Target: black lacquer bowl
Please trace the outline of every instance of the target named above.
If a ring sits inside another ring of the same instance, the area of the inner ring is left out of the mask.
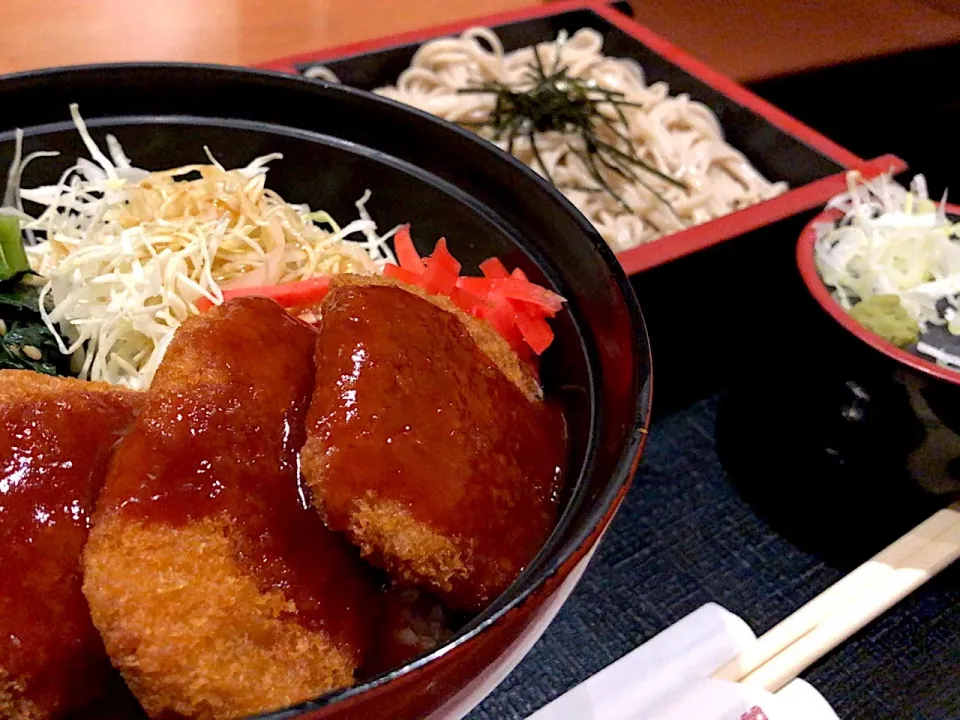
[[[335,217],[355,217],[354,203],[367,189],[373,192],[368,208],[381,228],[410,221],[421,251],[429,251],[442,235],[468,271],[493,254],[567,297],[568,304],[555,323],[557,340],[543,360],[544,387],[568,401],[571,449],[561,520],[543,550],[508,591],[458,633],[450,643],[404,667],[353,688],[275,713],[270,717],[460,717],[509,673],[545,628],[579,578],[596,543],[621,502],[639,459],[649,415],[651,376],[646,330],[633,292],[616,259],[593,229],[558,193],[517,162],[468,133],[413,110],[360,91],[270,73],[199,65],[146,64],[84,67],[32,72],[0,78],[0,168],[11,162],[14,127],[25,131],[24,153],[46,148],[62,152],[60,157],[31,163],[23,179],[25,188],[53,182],[85,150],[69,118],[68,103],[76,102],[97,142],[114,133],[135,165],[152,170],[205,161],[204,145],[227,167],[241,166],[260,155],[281,151],[285,159],[272,163],[267,182],[286,199],[329,211]]]
[[[940,366],[912,350],[898,348],[860,325],[840,306],[820,277],[813,257],[818,228],[839,220],[839,212],[827,211],[809,219],[796,246],[796,272],[791,280],[764,297],[763,331],[754,338],[759,360],[734,381],[721,407],[718,435],[721,456],[732,479],[766,519],[800,545],[838,565],[855,565],[960,494],[960,372]],[[937,331],[924,336],[927,341],[939,344]]]

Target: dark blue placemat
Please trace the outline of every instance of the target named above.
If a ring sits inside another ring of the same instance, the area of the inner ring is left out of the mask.
[[[842,577],[845,571],[828,565],[777,535],[739,496],[720,465],[715,438],[718,401],[714,398],[699,402],[656,423],[632,489],[581,583],[530,655],[471,716],[470,720],[523,718],[705,603],[713,600],[742,617],[760,634]],[[952,567],[803,674],[831,703],[841,718],[960,720],[960,567]]]

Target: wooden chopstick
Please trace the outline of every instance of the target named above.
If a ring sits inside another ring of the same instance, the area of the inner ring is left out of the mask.
[[[960,556],[960,502],[931,515],[932,516],[825,591],[759,638],[751,648],[716,671],[712,677],[763,687],[774,693],[800,672],[947,566]]]
[[[784,650],[743,678],[742,683],[763,688],[770,692],[775,692],[784,686],[810,665],[874,619],[890,608],[950,564],[960,556],[960,504],[940,511],[950,524],[939,536],[932,538],[912,556],[903,560],[898,568],[877,586],[865,588],[835,613],[822,620],[815,628]]]

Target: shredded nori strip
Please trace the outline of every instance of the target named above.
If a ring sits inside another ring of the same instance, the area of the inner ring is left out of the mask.
[[[536,141],[536,133],[555,131],[579,140],[568,144],[569,151],[580,157],[596,184],[597,188],[575,188],[584,191],[600,191],[608,193],[628,211],[633,211],[604,178],[605,170],[642,185],[668,207],[669,203],[640,177],[640,173],[650,174],[678,188],[687,189],[684,184],[640,159],[623,131],[629,126],[623,107],[642,107],[636,103],[626,101],[623,93],[601,88],[596,82],[569,75],[567,67],[561,64],[562,37],[558,42],[554,65],[549,73],[545,67],[537,48],[533,48],[534,62],[529,65],[526,74],[533,86],[526,91],[517,91],[497,81],[463,88],[457,91],[464,94],[492,94],[496,96],[496,104],[485,122],[464,124],[491,129],[494,141],[506,138],[508,152],[512,154],[516,137],[522,135],[528,138],[535,159],[546,179],[553,183],[553,178],[543,159]],[[622,130],[601,111],[606,106],[614,109]],[[611,132],[616,139],[608,143],[599,133],[601,126]]]

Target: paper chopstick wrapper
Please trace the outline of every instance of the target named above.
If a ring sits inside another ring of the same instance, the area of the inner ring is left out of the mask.
[[[756,688],[709,678],[716,669],[745,650],[757,639],[743,620],[716,604],[711,603],[701,607],[647,642],[532,715],[530,720],[838,720],[837,716],[814,688],[801,680],[796,680],[775,695]]]
[[[687,688],[673,701],[651,714],[644,712],[631,716],[637,720],[837,720],[837,716],[827,702],[811,685],[797,678],[775,695],[758,688],[712,678],[704,678]]]

